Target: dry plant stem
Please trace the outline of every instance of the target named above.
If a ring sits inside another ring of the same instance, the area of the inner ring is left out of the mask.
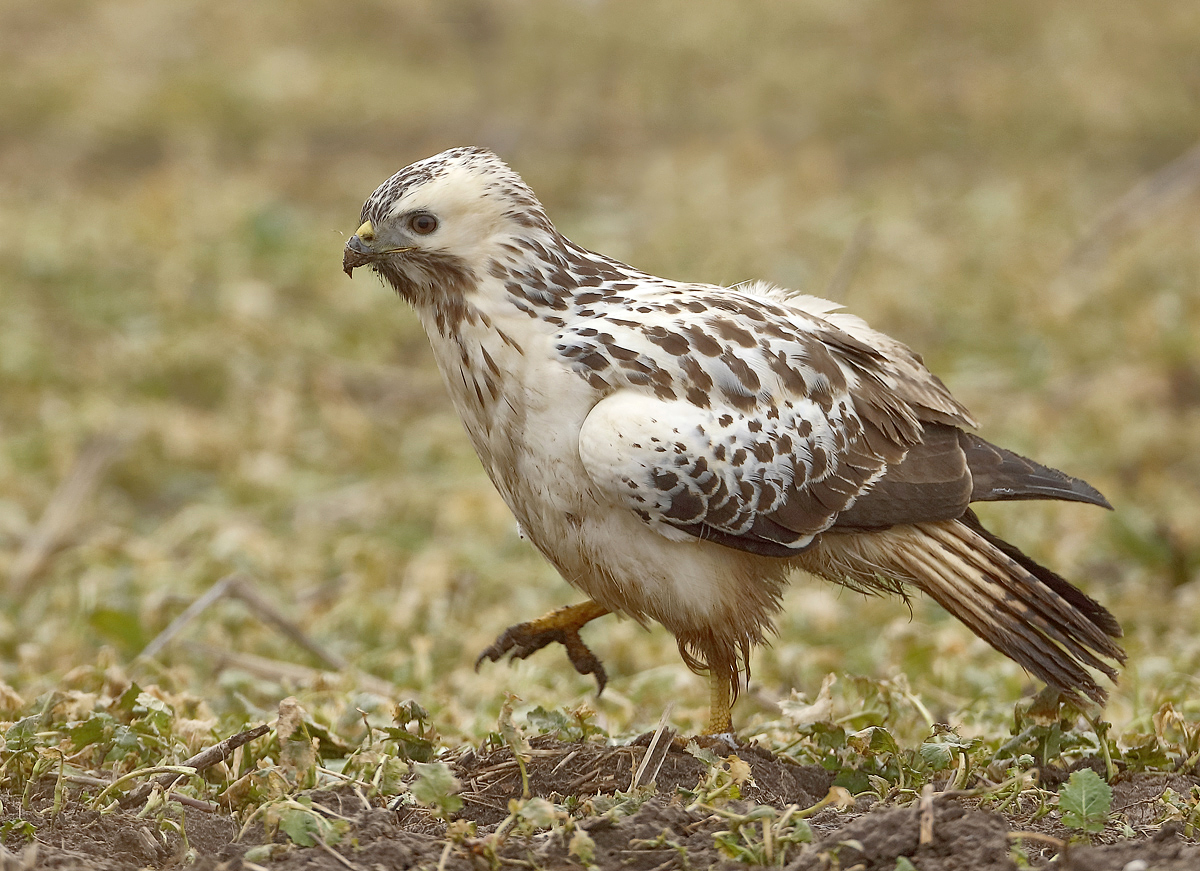
[[[278,681],[290,681],[304,686],[337,685],[346,680],[346,675],[244,653],[231,651],[211,645],[194,642],[183,642],[181,646],[210,662],[215,672],[231,666],[242,669],[258,677]],[[393,684],[371,675],[355,672],[354,679],[362,689],[380,696],[395,696],[399,691]]]
[[[323,663],[328,668],[339,671],[348,668],[348,663],[339,656],[326,650],[316,642],[295,623],[288,619],[269,602],[257,593],[249,579],[237,574],[232,584],[228,587],[227,595],[238,598],[262,619],[272,625],[298,645],[302,647]]]
[[[1011,831],[1006,834],[1007,839],[1012,841],[1021,840],[1032,840],[1052,846],[1060,850],[1067,846],[1067,842],[1049,835],[1033,831]]]
[[[667,723],[674,707],[674,703],[670,703],[665,709],[650,743],[631,782],[631,789],[635,789],[641,786],[654,783],[669,750],[673,734],[667,735],[667,739],[663,744],[662,753],[655,753],[667,729]],[[655,763],[653,771],[647,775],[647,771],[653,759]]]
[[[144,657],[154,657],[203,611],[222,598],[229,597],[239,599],[257,616],[266,623],[273,626],[298,645],[305,649],[329,668],[341,671],[349,666],[344,659],[327,651],[307,634],[294,622],[285,617],[277,608],[257,593],[251,580],[241,573],[233,573],[216,582],[163,630],[140,654]]]
[[[320,838],[316,838],[316,845],[345,867],[356,871],[360,871],[360,866],[356,865],[334,850]]]
[[[191,622],[212,604],[225,596],[229,587],[237,580],[237,574],[231,574],[219,580],[195,600],[144,648],[138,657],[153,658]]]
[[[173,792],[168,792],[168,799],[192,808],[211,813],[217,812],[221,809],[217,805]],[[105,788],[110,785],[111,781],[83,775],[64,774],[63,779],[68,782],[83,786],[91,786]],[[47,779],[54,775],[46,775]]]
[[[126,782],[148,775],[157,774],[164,774],[170,777],[170,782],[173,783],[181,777],[193,775],[196,771],[188,767],[177,765],[159,765],[135,770],[121,776],[111,782],[92,802],[94,809],[100,809],[104,807],[102,803],[108,794]],[[117,801],[113,806],[117,806],[121,803]]]
[[[793,815],[798,819],[804,819],[809,818],[830,805],[839,805],[853,806],[853,799],[844,787],[832,786],[827,793],[827,795],[814,805],[808,808],[797,810]]]
[[[181,763],[182,767],[191,768],[197,773],[231,756],[238,747],[266,734],[270,729],[270,725],[264,724],[236,734],[206,749]],[[144,802],[156,785],[166,791],[183,775],[172,773],[161,776],[152,782],[144,784],[132,792],[121,801],[122,807],[130,807]]]
[[[116,436],[102,435],[92,437],[83,445],[71,468],[52,496],[33,531],[25,541],[12,567],[8,584],[8,594],[19,601],[28,591],[31,583],[45,564],[51,553],[71,531],[78,521],[82,508],[99,483],[104,473],[126,445],[126,441]]]
[[[1111,246],[1124,236],[1145,226],[1172,205],[1200,189],[1200,144],[1197,144],[1175,160],[1140,181],[1111,205],[1082,237],[1068,257],[1064,267],[1065,271],[1096,268],[1106,259]]]
[[[920,821],[919,826],[919,845],[925,845],[932,843],[933,839],[934,817],[934,793],[932,784],[926,784],[922,790],[919,806]]]

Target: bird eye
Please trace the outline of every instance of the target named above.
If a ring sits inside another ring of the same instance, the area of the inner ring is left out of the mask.
[[[427,213],[419,213],[411,217],[408,222],[410,229],[414,232],[420,235],[428,235],[435,231],[439,225],[437,220],[434,216]]]

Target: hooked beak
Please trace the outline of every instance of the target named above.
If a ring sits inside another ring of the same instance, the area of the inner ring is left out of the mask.
[[[371,221],[367,220],[363,222],[346,244],[343,257],[343,268],[346,274],[351,277],[355,268],[368,264],[379,259],[385,255],[405,252],[413,249],[412,246],[381,249],[375,248],[376,238],[375,230]]]

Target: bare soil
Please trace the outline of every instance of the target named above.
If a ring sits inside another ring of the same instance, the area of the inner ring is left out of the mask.
[[[1200,846],[1183,836],[1179,823],[1160,824],[1159,798],[1167,787],[1185,795],[1200,778],[1180,775],[1134,775],[1114,782],[1114,814],[1138,835],[1122,839],[1116,828],[1101,834],[1089,845],[1063,845],[1069,836],[1053,814],[1032,822],[1033,807],[1010,807],[1005,816],[972,806],[969,800],[939,796],[933,801],[931,836],[921,843],[922,816],[931,817],[917,806],[879,806],[863,800],[850,810],[827,808],[812,818],[813,843],[791,849],[786,866],[794,871],[858,868],[864,871],[895,871],[900,856],[922,871],[1017,869],[1012,850],[1017,844],[1036,868],[1053,861],[1064,871],[1121,871],[1138,859],[1156,871],[1200,869]],[[508,814],[508,801],[521,796],[520,768],[507,748],[480,755],[467,750],[453,762],[465,805],[456,819],[475,821],[477,832],[446,849],[446,824],[423,809],[367,803],[352,790],[327,791],[315,797],[321,805],[350,820],[351,831],[336,847],[296,847],[277,834],[278,853],[262,863],[278,871],[396,868],[488,869],[497,861],[505,868],[580,869],[565,837],[553,832],[507,838],[491,857],[484,840]],[[52,781],[27,795],[1,794],[0,824],[7,833],[0,871],[47,868],[116,870],[184,867],[188,856],[178,834],[162,835],[154,821],[124,812],[102,814],[68,798],[56,815]],[[580,822],[595,843],[595,866],[643,871],[742,867],[716,851],[713,833],[730,827],[728,822],[702,809],[689,810],[676,794],[676,787],[694,788],[705,772],[704,765],[676,744],[671,746],[656,780],[659,795],[618,821],[595,815]],[[561,801],[567,796],[589,797],[627,790],[647,745],[645,738],[626,747],[563,743],[544,736],[534,740],[527,770],[531,794]],[[748,745],[736,751],[752,767],[753,781],[733,810],[753,803],[810,807],[826,794],[832,778],[824,769],[794,764]],[[250,868],[243,858],[248,849],[265,842],[264,829],[255,826],[239,840],[237,823],[231,816],[188,810],[184,823],[197,870]],[[22,833],[21,819],[36,827],[33,842]]]

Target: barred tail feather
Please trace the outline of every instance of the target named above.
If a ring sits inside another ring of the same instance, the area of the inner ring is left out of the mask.
[[[900,581],[926,593],[988,643],[1058,690],[1103,704],[1108,694],[1088,669],[1095,669],[1114,681],[1126,654],[1113,639],[1121,635],[1117,621],[1107,610],[1054,573],[1038,565],[1015,548],[984,530],[973,514],[962,519],[902,526],[868,534],[824,536],[802,561],[805,568],[828,579],[858,587],[886,587],[880,578]]]

